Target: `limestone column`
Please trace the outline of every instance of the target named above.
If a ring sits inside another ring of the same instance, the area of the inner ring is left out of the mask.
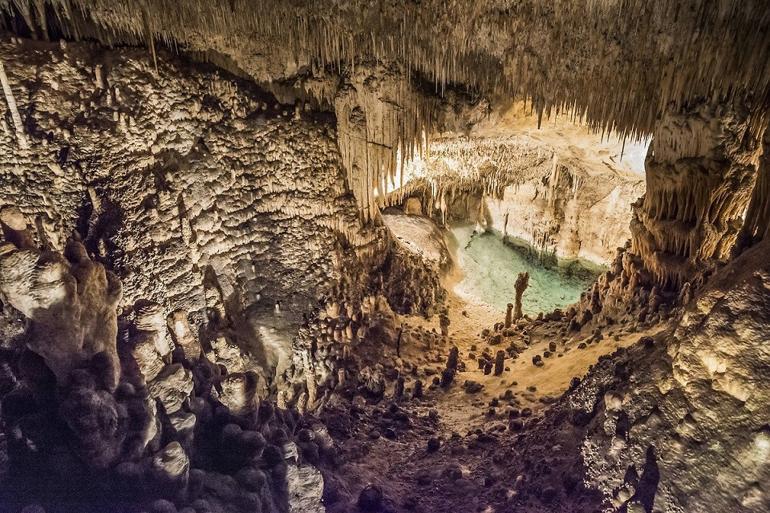
[[[515,307],[514,320],[517,320],[523,317],[522,304],[522,298],[524,292],[528,286],[529,278],[528,272],[518,273],[517,279],[514,286],[515,288]]]
[[[494,373],[495,376],[499,376],[504,372],[505,352],[501,350],[497,351],[495,360]]]
[[[741,226],[741,218],[749,202],[758,164],[759,142],[750,124],[752,120],[747,109],[702,103],[686,109],[667,112],[657,124],[645,163],[647,188],[645,194],[634,206],[631,227],[633,252],[640,256],[653,284],[663,289],[679,289],[687,282],[698,282],[720,262],[728,258]]]
[[[510,328],[512,321],[513,306],[515,306],[511,303],[508,303],[507,306],[504,324],[504,328]]]
[[[763,138],[763,149],[756,180],[739,239],[737,248],[739,252],[756,244],[766,238],[770,238],[770,130],[766,129]]]

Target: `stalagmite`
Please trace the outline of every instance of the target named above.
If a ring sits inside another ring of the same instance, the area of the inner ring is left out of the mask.
[[[459,361],[459,349],[454,345],[450,350],[446,363],[445,369],[442,371],[441,380],[440,382],[442,387],[446,388],[453,382]]]
[[[529,275],[527,271],[518,275],[514,286],[515,290],[515,309],[513,317],[514,320],[517,320],[523,317],[522,306],[522,297],[524,292],[527,288],[529,284]]]
[[[450,321],[448,316],[444,313],[442,313],[439,318],[441,334],[445,337],[449,335],[449,331]]]
[[[399,399],[403,397],[404,393],[405,384],[405,380],[403,376],[399,376],[397,379],[394,391],[394,398]]]
[[[412,396],[415,399],[419,399],[423,397],[423,382],[419,379],[415,381],[413,389]]]
[[[494,376],[500,376],[504,370],[505,352],[501,350],[496,353],[494,368]]]

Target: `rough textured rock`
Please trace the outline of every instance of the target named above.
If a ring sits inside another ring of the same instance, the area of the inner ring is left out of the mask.
[[[180,410],[184,402],[189,396],[194,386],[191,372],[183,367],[181,364],[175,364],[164,367],[161,373],[153,380],[148,385],[148,389],[151,395],[159,401],[167,414],[172,414]]]
[[[740,230],[756,178],[761,145],[750,124],[750,112],[744,107],[729,108],[703,103],[682,112],[668,112],[657,127],[646,163],[647,190],[643,199],[635,206],[632,224],[633,251],[641,257],[646,268],[652,273],[655,283],[661,287],[678,289],[688,282],[702,283],[703,275],[713,271],[714,266],[727,258]]]
[[[292,10],[279,1],[263,0],[255,10],[251,4],[229,3],[222,0],[170,6],[161,0],[138,4],[130,0],[109,3],[92,0],[78,0],[71,5],[57,2],[55,11],[69,33],[98,36],[103,42],[141,42],[153,48],[173,39],[217,63],[264,82],[289,78],[310,65],[343,64],[373,56],[387,62],[398,61],[430,79],[440,91],[451,83],[463,83],[510,97],[532,100],[534,110],[545,113],[576,103],[577,111],[592,123],[605,127],[615,124],[628,131],[649,129],[670,101],[682,103],[688,98],[723,93],[737,95],[749,87],[764,88],[769,84],[762,65],[770,50],[762,29],[767,27],[763,3],[756,1],[731,3],[729,9],[699,2],[685,12],[662,0],[625,6],[613,2],[563,1],[547,6],[529,0],[516,9],[501,1],[483,2],[468,16],[471,4],[460,2],[449,4],[435,0],[418,4],[397,2],[383,7],[364,4],[342,5],[329,1],[291,5]],[[19,19],[35,35],[44,38],[49,28],[41,21],[47,18],[32,2],[19,2]],[[697,33],[700,45],[692,45],[692,34]],[[697,30],[705,24],[711,29],[705,32]],[[2,5],[10,10],[13,3],[6,1]],[[597,26],[606,27],[602,32],[591,30]],[[636,82],[625,77],[641,77]]]
[[[334,1],[0,0],[0,505],[13,511],[341,512],[359,506],[361,510],[596,511],[767,511],[768,375],[765,335],[770,330],[766,152],[758,164],[762,130],[766,130],[770,77],[767,2],[760,0]],[[467,379],[464,321],[440,312],[437,331],[406,329],[397,314],[430,315],[444,295],[436,269],[402,246],[381,225],[378,210],[392,192],[407,211],[446,219],[457,213],[505,235],[522,234],[540,249],[607,260],[627,224],[615,222],[640,182],[615,173],[614,149],[600,158],[611,170],[589,185],[578,153],[522,148],[509,135],[476,130],[487,120],[500,121],[514,98],[525,100],[539,127],[554,113],[620,135],[621,154],[625,140],[654,136],[647,162],[647,197],[635,206],[632,242],[583,297],[563,314],[511,320],[482,335],[496,352],[495,376],[524,351],[516,372],[547,372],[560,361],[590,365],[585,359],[597,348],[671,321],[677,328],[600,358],[562,397],[535,395],[549,380],[513,392],[514,383],[492,375],[492,352],[485,348],[475,369],[483,383]],[[401,187],[418,152],[438,134],[457,159],[442,159],[458,176]],[[471,400],[473,417],[438,399]],[[377,463],[403,461],[409,470],[383,473]],[[213,67],[169,57],[169,48]],[[414,404],[405,405],[407,385],[414,383]],[[329,425],[328,433],[311,415],[316,413]]]
[[[6,40],[0,43],[5,72],[28,122],[38,128],[22,148],[11,131],[1,132],[2,144],[15,150],[0,157],[0,171],[7,186],[0,191],[0,204],[11,205],[41,228],[38,236],[56,249],[75,229],[81,233],[86,250],[107,262],[124,283],[121,307],[145,300],[162,307],[147,318],[147,329],[138,327],[135,341],[148,381],[161,369],[156,353],[163,359],[175,340],[189,357],[200,351],[194,340],[202,329],[204,348],[215,362],[232,367],[218,351],[237,343],[265,379],[279,377],[293,365],[292,332],[326,295],[351,293],[360,302],[361,291],[384,289],[399,311],[428,311],[442,292],[437,278],[420,260],[387,241],[382,228],[363,227],[344,178],[334,128],[322,114],[288,111],[273,98],[231,77],[206,72],[159,56],[154,63],[139,51],[106,52],[80,45],[37,45]],[[161,328],[161,319],[173,312],[185,312],[190,328],[176,320],[171,338]],[[212,335],[210,326],[227,326],[227,333]],[[398,273],[415,276],[415,280],[394,279]],[[25,190],[21,198],[12,191]],[[52,189],[62,193],[48,197]]]
[[[240,296],[252,300],[263,291],[293,290],[293,294],[260,298],[271,308],[279,300],[289,313],[315,299],[315,289],[332,271],[330,257],[334,252],[335,232],[357,224],[354,207],[339,176],[336,146],[326,124],[281,115],[280,107],[248,92],[234,80],[220,77],[213,80],[188,68],[183,79],[180,68],[162,59],[157,77],[146,60],[128,52],[111,65],[100,63],[98,51],[88,56],[89,64],[79,61],[83,47],[50,48],[21,65],[22,46],[3,41],[5,67],[19,98],[26,89],[34,95],[20,106],[35,102],[34,120],[41,132],[56,134],[49,144],[59,146],[59,161],[18,152],[3,172],[25,168],[19,179],[55,166],[64,180],[77,175],[82,166],[88,182],[98,184],[87,191],[84,185],[71,208],[65,194],[52,201],[39,200],[34,187],[18,206],[31,217],[57,218],[85,201],[92,211],[87,243],[93,249],[109,247],[112,261],[126,284],[125,301],[148,298],[192,312],[217,305],[225,311]],[[36,74],[58,76],[55,87],[37,84]],[[296,228],[306,221],[313,223],[315,236],[309,239]],[[71,231],[75,223],[60,223],[57,235]],[[76,116],[84,108],[90,123],[80,125]],[[366,241],[351,230],[352,241],[356,246]],[[256,202],[261,206],[253,212],[245,209]],[[266,253],[267,242],[274,242],[276,248]],[[98,154],[99,166],[87,165]],[[40,180],[40,195],[49,186]],[[94,84],[86,96],[83,84]],[[94,69],[98,69],[101,82],[94,80]],[[185,275],[200,276],[195,280],[184,280]],[[16,145],[9,138],[3,144]],[[284,208],[291,197],[292,207]]]
[[[770,131],[765,130],[763,141],[763,150],[756,179],[751,198],[737,245],[739,250],[746,248],[770,236]]]
[[[642,342],[599,363],[586,379],[564,398],[522,445],[522,458],[555,459],[549,478],[540,471],[528,478],[540,488],[554,484],[560,504],[571,504],[570,490],[565,488],[568,476],[582,476],[586,499],[592,489],[600,492],[598,501],[615,508],[639,508],[644,511],[765,511],[770,499],[762,485],[768,478],[766,459],[768,436],[767,358],[762,334],[768,330],[770,271],[766,257],[766,241],[752,248],[720,272],[685,311],[677,327],[650,345]],[[548,511],[557,506],[543,504],[531,511]],[[560,448],[558,453],[541,452],[545,447]]]
[[[289,496],[289,509],[290,513],[324,513],[325,509],[321,501],[324,483],[322,475],[317,469],[310,465],[301,465],[291,464],[288,466],[287,477]]]
[[[113,333],[113,348],[119,339],[120,371],[116,375],[108,357],[101,352],[88,359],[89,347],[63,338],[60,350],[67,349],[71,361],[80,363],[61,380],[51,371],[60,362],[38,345],[22,343],[61,327],[57,316],[39,316],[18,339],[3,340],[2,368],[4,385],[0,393],[4,431],[2,448],[3,467],[0,476],[0,502],[16,512],[36,496],[46,511],[177,511],[192,506],[214,512],[237,511],[324,511],[319,503],[323,485],[320,474],[304,457],[318,463],[320,455],[298,450],[293,442],[299,421],[298,413],[275,408],[233,385],[239,374],[229,374],[221,383],[212,375],[201,372],[200,366],[214,365],[204,359],[188,360],[179,352],[176,364],[164,361],[171,353],[164,311],[158,304],[139,301],[131,312],[133,322],[119,329],[114,311],[97,325],[87,316],[65,318],[77,328],[61,335],[92,340],[106,332]],[[36,297],[40,281],[28,280],[16,283],[10,295],[15,298]],[[135,348],[149,346],[156,357],[137,362],[147,354]],[[58,253],[48,252],[67,271],[69,263]],[[78,305],[79,296],[72,294],[58,298]],[[257,383],[257,375],[250,370],[246,375],[251,383]],[[162,368],[153,378],[148,375],[157,365]],[[2,241],[2,248],[10,248],[11,242]],[[89,269],[99,265],[88,260]],[[117,388],[112,380],[120,378]]]
[[[120,374],[116,345],[117,330],[116,326],[117,306],[121,298],[122,288],[118,279],[101,264],[90,260],[82,243],[70,242],[66,248],[66,257],[51,251],[42,251],[29,247],[18,247],[10,242],[3,242],[0,248],[0,292],[9,303],[31,321],[26,342],[30,349],[44,358],[46,364],[55,374],[60,384],[66,385],[72,371],[98,355],[105,365],[101,378],[110,390],[114,390]]]
[[[77,510],[81,504],[110,504],[110,511],[175,511],[189,506],[206,511],[279,511],[317,507],[323,481],[310,464],[325,457],[308,445],[292,458],[299,477],[289,479],[281,448],[294,439],[298,415],[259,401],[278,393],[279,403],[317,406],[329,383],[315,376],[336,376],[337,353],[369,325],[368,315],[393,314],[383,297],[369,303],[365,293],[383,290],[375,272],[383,265],[410,273],[420,272],[401,256],[392,255],[383,228],[364,228],[342,176],[333,128],[323,116],[285,114],[273,99],[239,82],[158,56],[158,69],[135,49],[111,52],[80,44],[45,44],[1,40],[3,71],[25,123],[36,127],[21,140],[15,130],[0,129],[1,156],[0,324],[3,352],[2,425],[14,434],[1,444],[0,502],[17,511],[38,496],[43,506]],[[339,301],[349,290],[354,295],[328,324],[338,336],[334,353],[292,337],[292,327],[311,319],[331,294]],[[426,309],[436,297],[429,287],[416,283],[400,290],[399,299]]]
[[[219,399],[233,414],[238,415],[254,409],[257,405],[260,398],[258,394],[259,377],[253,372],[247,373],[238,373],[227,376],[223,381],[221,385],[222,390],[220,394]]]

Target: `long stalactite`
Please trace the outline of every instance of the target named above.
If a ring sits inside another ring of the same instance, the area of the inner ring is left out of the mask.
[[[761,110],[770,90],[770,41],[764,35],[770,27],[770,11],[763,0],[693,0],[685,3],[662,0],[559,0],[554,2],[485,0],[473,2],[429,0],[380,3],[290,0],[45,0],[0,0],[1,25],[21,20],[34,36],[46,38],[54,27],[72,39],[93,38],[107,44],[143,44],[154,50],[157,44],[229,60],[257,82],[281,81],[300,73],[327,68],[353,75],[365,62],[398,63],[402,68],[399,97],[370,96],[356,102],[364,115],[367,134],[356,134],[343,118],[340,144],[353,190],[367,219],[373,215],[381,185],[395,175],[400,161],[421,150],[432,125],[431,104],[411,90],[418,81],[433,87],[428,93],[440,96],[457,83],[492,98],[525,99],[540,119],[560,113],[581,120],[597,131],[618,133],[622,137],[639,138],[652,134],[656,121],[672,103],[676,109],[697,98],[741,99],[751,94]],[[340,117],[349,116],[347,93],[339,90]]]

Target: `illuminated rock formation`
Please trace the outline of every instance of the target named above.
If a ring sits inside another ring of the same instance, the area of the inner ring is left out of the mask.
[[[81,243],[72,241],[66,247],[66,257],[51,251],[40,251],[33,247],[18,247],[10,242],[4,242],[0,248],[0,292],[9,304],[26,316],[30,321],[26,345],[43,358],[62,386],[68,385],[72,371],[97,358],[101,367],[98,379],[110,392],[114,390],[121,375],[116,346],[117,329],[116,322],[116,309],[122,293],[120,281],[99,263],[91,261]],[[21,234],[3,222],[4,229],[10,238],[18,241],[30,240],[24,226]]]
[[[2,504],[20,510],[35,497],[57,497],[55,507],[75,508],[109,503],[111,509],[146,507],[155,511],[177,511],[173,503],[203,505],[216,511],[231,510],[233,500],[243,505],[239,511],[251,511],[263,504],[267,511],[304,511],[302,507],[318,507],[323,485],[322,476],[299,455],[316,447],[310,444],[300,453],[292,442],[298,422],[294,412],[277,410],[255,397],[257,375],[252,371],[245,375],[251,386],[244,386],[235,372],[219,382],[212,373],[200,373],[200,368],[182,354],[177,363],[167,363],[172,350],[161,305],[140,301],[134,309],[134,326],[118,336],[117,308],[121,287],[114,275],[107,279],[103,265],[89,260],[80,242],[68,242],[66,256],[29,247],[22,249],[5,240],[0,245],[2,276],[0,296],[29,320],[29,327],[21,338],[29,349],[14,346],[11,340],[4,340],[4,351],[21,355],[10,358],[4,353],[4,386],[0,394],[3,425],[13,429],[13,439],[2,445],[3,471],[0,476]],[[29,241],[38,235],[16,233],[4,222],[5,237]],[[40,479],[39,469],[48,469],[46,479]],[[184,329],[176,329],[177,336],[183,338]]]
[[[323,0],[0,0],[0,509],[27,512],[223,513],[391,511],[622,512],[765,512],[768,508],[768,361],[766,335],[770,329],[770,134],[766,133],[770,108],[770,14],[766,0],[345,1]],[[573,307],[524,317],[521,302],[531,276],[519,274],[513,307],[490,309],[443,290],[452,261],[440,226],[459,219],[532,245],[540,252],[610,264]],[[401,242],[394,223],[423,227],[430,245]],[[643,178],[631,163],[651,139]]]
[[[770,237],[770,130],[765,130],[763,141],[763,149],[758,171],[752,194],[738,242],[738,249],[741,250],[755,244],[764,239]]]
[[[686,310],[675,329],[619,352],[599,363],[596,369],[560,402],[530,440],[523,442],[521,460],[550,462],[547,472],[530,467],[527,471],[532,493],[552,486],[555,493],[548,501],[535,501],[521,510],[544,511],[578,508],[580,494],[586,502],[634,511],[761,511],[768,502],[768,491],[761,486],[770,476],[766,462],[768,447],[768,381],[762,335],[768,328],[770,269],[767,258],[768,245],[766,240],[746,251],[743,255],[723,269]],[[583,483],[576,490],[572,478],[583,474]]]
[[[515,284],[515,307],[513,317],[514,321],[519,319],[523,316],[522,307],[522,297],[529,284],[529,274],[525,272],[518,275]]]
[[[759,154],[759,144],[750,124],[750,116],[747,110],[734,110],[702,104],[683,113],[668,113],[656,129],[646,163],[647,190],[643,199],[636,207],[632,227],[633,242],[632,251],[640,255],[646,269],[652,273],[655,283],[663,287],[678,288],[691,281],[702,282],[703,276],[711,271],[715,264],[727,258],[738,234],[756,177]]]
[[[484,121],[474,128],[470,137],[448,136],[431,140],[430,154],[416,160],[403,169],[403,185],[384,198],[383,205],[402,205],[406,212],[407,203],[418,204],[421,211],[442,223],[477,223],[515,245],[529,245],[545,258],[575,259],[579,258],[603,265],[612,261],[618,247],[622,247],[630,237],[629,220],[632,203],[644,193],[643,160],[646,143],[624,145],[620,140],[607,140],[562,118],[551,121],[540,130],[536,130],[537,120],[518,105],[505,113],[494,130],[490,126],[494,121]],[[512,135],[501,136],[499,132],[508,130]]]
[[[663,0],[623,6],[613,1],[561,0],[549,6],[530,0],[514,8],[493,0],[480,5],[434,0],[417,4],[402,2],[377,7],[356,2],[344,6],[328,1],[288,6],[279,0],[262,0],[256,4],[228,0],[198,1],[181,5],[167,0],[106,2],[102,0],[53,1],[49,10],[34,2],[4,0],[0,6],[13,15],[3,25],[22,26],[34,37],[49,37],[49,22],[75,38],[92,37],[107,44],[121,43],[144,44],[157,63],[157,47],[166,42],[186,47],[194,55],[262,83],[291,80],[307,70],[316,75],[299,81],[318,104],[338,89],[333,80],[329,89],[325,69],[334,67],[366,81],[360,65],[376,59],[397,78],[387,93],[377,98],[378,77],[365,84],[367,90],[343,88],[338,96],[341,146],[346,168],[364,188],[374,187],[397,175],[399,145],[402,157],[421,146],[435,120],[450,110],[427,98],[416,99],[413,73],[424,78],[424,86],[445,94],[451,84],[464,84],[492,97],[528,100],[539,118],[567,109],[597,129],[615,129],[625,135],[649,134],[671,102],[682,106],[688,99],[724,96],[726,101],[766,90],[770,82],[762,65],[770,54],[770,44],[762,32],[768,25],[762,0],[732,1],[722,9],[699,2],[689,10]],[[362,205],[368,205],[372,190],[351,186]]]

